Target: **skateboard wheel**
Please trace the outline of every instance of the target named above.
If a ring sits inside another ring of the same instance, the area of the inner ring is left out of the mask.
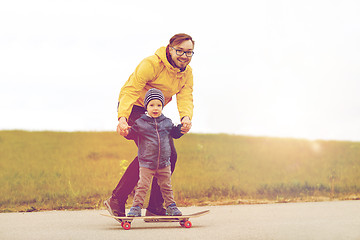
[[[184,223],[184,227],[187,228],[191,228],[192,224],[190,221],[185,221]]]
[[[128,222],[124,222],[123,221],[122,226],[125,230],[129,230],[131,228],[131,224]]]
[[[183,221],[178,222],[180,223],[181,227],[184,227],[185,226],[185,222]]]

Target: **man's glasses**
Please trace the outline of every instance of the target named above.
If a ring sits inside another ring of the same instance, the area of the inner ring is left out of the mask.
[[[184,53],[187,57],[191,57],[195,54],[194,53],[193,51],[185,51],[176,49],[172,47],[171,48],[175,50],[177,55],[180,56],[182,56]]]

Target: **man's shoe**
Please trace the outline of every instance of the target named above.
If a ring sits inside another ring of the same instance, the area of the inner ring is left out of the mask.
[[[166,216],[166,209],[162,207],[158,208],[149,208],[149,206],[146,210],[145,216]],[[145,222],[152,222],[155,220],[144,219]]]
[[[169,216],[182,216],[182,212],[178,209],[175,203],[173,203],[169,205],[166,210],[166,214]]]
[[[110,197],[110,198],[104,201],[104,205],[108,208],[107,209],[112,216],[121,217],[125,217],[125,204],[122,204],[117,200],[112,197]],[[120,219],[116,219],[117,221],[121,223],[122,222]]]
[[[149,216],[166,216],[166,209],[162,207],[158,208],[149,208],[149,206],[146,210],[146,214],[144,215]]]

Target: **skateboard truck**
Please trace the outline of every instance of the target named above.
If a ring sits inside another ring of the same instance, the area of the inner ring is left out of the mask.
[[[181,227],[190,228],[192,227],[192,225],[191,221],[187,220],[181,220],[180,222],[179,220],[179,225],[180,223]],[[120,225],[124,228],[122,229],[129,230],[131,229],[131,221],[124,221],[120,223],[122,224]],[[161,222],[163,221],[159,221],[157,222]]]

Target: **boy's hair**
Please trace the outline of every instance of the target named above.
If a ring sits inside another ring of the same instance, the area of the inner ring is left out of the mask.
[[[172,37],[169,42],[169,45],[172,46],[178,45],[185,41],[190,40],[193,44],[194,46],[195,42],[190,35],[188,35],[184,33],[179,33],[181,34],[177,34]]]

